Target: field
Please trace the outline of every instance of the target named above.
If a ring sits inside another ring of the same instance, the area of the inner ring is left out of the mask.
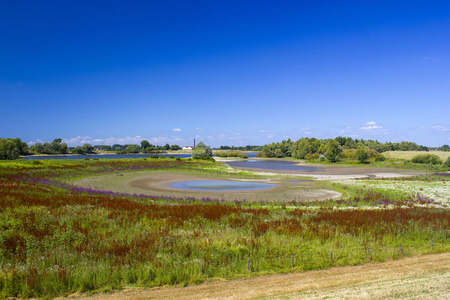
[[[381,153],[388,159],[396,159],[411,160],[414,156],[426,154],[432,154],[437,155],[444,163],[450,156],[450,152],[444,151],[430,151],[426,152],[422,151],[388,151]]]
[[[262,276],[249,279],[229,281],[216,281],[198,285],[180,288],[169,287],[152,289],[145,289],[129,288],[119,292],[108,294],[94,295],[86,297],[77,297],[76,299],[96,300],[100,299],[105,300],[128,299],[136,300],[141,299],[269,299],[387,299],[399,298],[404,299],[448,299],[450,295],[448,284],[450,280],[450,253],[411,257],[375,264],[369,263],[361,266],[343,267],[336,267],[325,270],[276,275]]]
[[[449,252],[450,213],[448,204],[417,193],[427,182],[436,182],[448,187],[450,177],[447,173],[414,177],[415,184],[408,192],[376,189],[339,182],[296,182],[299,186],[308,185],[313,189],[331,189],[343,196],[332,199],[318,199],[284,198],[281,191],[268,198],[237,199],[227,194],[216,197],[198,195],[134,193],[124,190],[101,189],[102,185],[82,186],[76,183],[107,178],[125,178],[162,175],[208,177],[244,180],[279,180],[289,190],[289,182],[304,179],[297,175],[263,174],[247,171],[231,170],[220,163],[180,159],[123,159],[125,160],[45,161],[0,162],[0,297],[53,297],[75,293],[110,291],[127,287],[157,287],[167,285],[186,286],[219,279],[240,279],[271,274],[308,271],[389,261],[416,255]]]

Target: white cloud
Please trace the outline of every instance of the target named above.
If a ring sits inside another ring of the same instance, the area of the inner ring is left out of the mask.
[[[277,130],[261,130],[258,132],[263,133],[275,133],[279,131]]]
[[[182,130],[179,128],[176,128],[172,129],[172,131],[180,132]]]
[[[372,126],[365,126],[358,128],[361,130],[366,130],[370,131],[378,129],[383,129],[383,126],[374,125]]]
[[[305,131],[304,134],[308,135],[312,134],[312,132]]]
[[[359,127],[360,130],[371,131],[378,130],[382,130],[383,128],[383,126],[379,125],[378,126],[376,122],[371,121],[366,123],[362,125],[364,126]]]
[[[446,132],[450,130],[450,129],[449,129],[445,127],[440,125],[435,125],[437,126],[431,126],[431,129],[435,131],[442,132]]]

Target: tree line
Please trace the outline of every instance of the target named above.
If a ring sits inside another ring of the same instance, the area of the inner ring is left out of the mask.
[[[259,156],[264,157],[291,157],[299,159],[311,159],[318,158],[321,154],[328,160],[332,162],[338,161],[344,150],[359,149],[359,152],[353,154],[360,157],[362,161],[367,160],[371,155],[375,156],[379,153],[390,151],[424,151],[430,149],[425,146],[419,145],[413,142],[408,142],[404,141],[400,143],[394,143],[390,142],[382,143],[376,140],[354,139],[350,137],[337,137],[333,139],[320,139],[305,137],[294,142],[289,139],[281,142],[267,144],[263,146]],[[363,153],[364,151],[368,153]]]
[[[119,154],[140,153],[163,153],[166,151],[170,151],[168,150],[174,151],[182,149],[179,145],[171,145],[167,144],[163,146],[154,145],[149,142],[150,141],[144,140],[142,141],[141,141],[140,145],[136,144],[129,144],[125,145],[115,144],[111,146],[111,150],[109,151],[114,151]]]
[[[232,150],[249,151],[261,151],[263,147],[264,146],[249,145],[245,145],[247,146],[221,146],[218,148],[214,148],[214,150]]]

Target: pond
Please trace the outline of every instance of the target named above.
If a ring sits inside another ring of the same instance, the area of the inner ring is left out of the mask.
[[[234,161],[224,162],[232,167],[241,168],[246,168],[261,169],[270,170],[291,171],[295,171],[314,172],[323,169],[319,167],[315,167],[298,165],[298,162],[287,161],[271,160],[256,160],[248,159],[250,160]]]
[[[257,190],[266,189],[271,188],[277,186],[274,184],[261,183],[251,182],[227,181],[216,181],[201,180],[197,181],[190,181],[178,182],[170,184],[169,186],[174,188],[183,189],[202,191],[234,191]]]

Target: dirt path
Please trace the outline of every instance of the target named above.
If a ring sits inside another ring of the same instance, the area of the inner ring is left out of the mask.
[[[406,258],[399,260],[376,264],[369,264],[351,267],[338,267],[326,270],[282,275],[265,276],[242,280],[213,282],[182,288],[129,289],[111,294],[104,294],[87,297],[76,297],[76,299],[86,299],[93,300],[104,299],[108,300],[125,299],[247,299],[255,298],[272,299],[318,299],[322,298],[333,299],[390,299],[394,298],[407,299],[450,299],[450,253],[444,253]]]

